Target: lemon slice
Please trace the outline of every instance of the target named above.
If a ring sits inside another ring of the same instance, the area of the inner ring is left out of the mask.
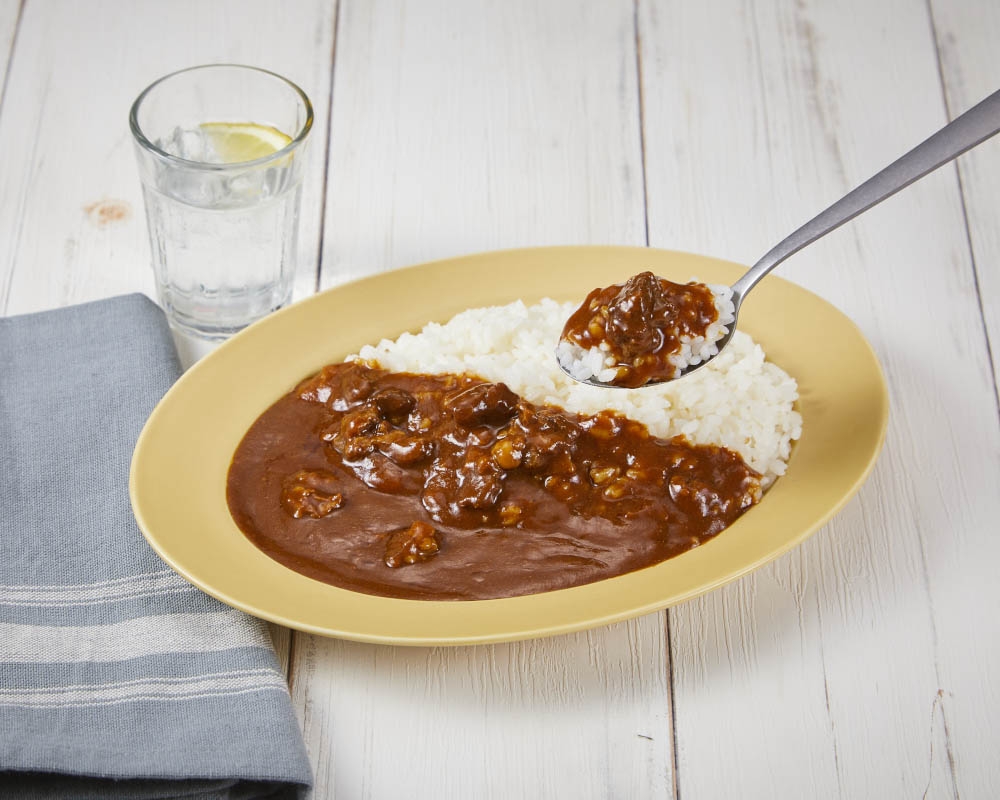
[[[251,161],[269,156],[287,146],[291,141],[290,137],[274,127],[251,123],[209,122],[200,124],[200,129],[208,136],[210,143],[221,163],[237,163]]]

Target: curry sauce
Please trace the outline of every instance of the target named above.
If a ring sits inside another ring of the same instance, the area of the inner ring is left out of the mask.
[[[700,283],[676,284],[647,271],[634,276],[625,282],[592,290],[565,324],[561,339],[572,342],[585,350],[598,346],[611,361],[616,372],[609,384],[629,388],[641,387],[647,383],[673,379],[681,373],[678,364],[683,342],[687,339],[706,336],[710,326],[719,319],[715,295],[709,286]]]
[[[484,599],[523,595],[580,585],[649,566],[688,550],[716,535],[762,497],[761,477],[735,453],[721,447],[692,445],[680,436],[670,441],[652,436],[644,425],[609,411],[586,416],[528,402],[505,386],[472,376],[392,373],[371,364],[353,362],[328,366],[275,403],[253,424],[235,453],[228,476],[227,497],[233,518],[253,543],[275,560],[311,578],[364,593],[411,599]]]

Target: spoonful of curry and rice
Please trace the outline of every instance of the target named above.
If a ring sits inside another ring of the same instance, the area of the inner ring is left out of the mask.
[[[785,238],[751,267],[732,287],[698,283],[676,284],[645,271],[622,283],[593,290],[566,323],[555,353],[561,368],[574,380],[601,387],[633,388],[678,379],[708,363],[727,345],[735,331],[738,312],[749,291],[767,274],[791,255],[1000,131],[1000,90],[980,102]]]

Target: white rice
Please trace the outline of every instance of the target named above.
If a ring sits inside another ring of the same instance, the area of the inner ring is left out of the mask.
[[[735,306],[732,300],[732,289],[727,285],[707,285],[714,295],[714,304],[718,315],[716,320],[708,326],[704,336],[690,336],[684,333],[678,337],[682,349],[667,358],[674,368],[672,378],[678,377],[689,367],[697,365],[719,353],[718,342],[727,335],[735,319]],[[556,348],[556,356],[559,362],[576,380],[583,381],[592,379],[602,383],[611,383],[617,375],[616,361],[608,352],[608,346],[604,343],[585,350],[573,341],[560,340]]]
[[[792,408],[799,395],[793,378],[766,359],[761,347],[739,330],[726,348],[712,363],[678,381],[631,390],[593,387],[575,382],[560,370],[553,352],[566,320],[577,306],[546,299],[530,307],[519,301],[504,306],[468,309],[445,324],[430,323],[418,334],[403,333],[396,341],[384,340],[376,346],[364,346],[354,358],[373,360],[388,370],[424,373],[471,373],[491,381],[502,381],[522,397],[537,404],[553,404],[577,413],[594,413],[608,408],[645,424],[654,435],[665,438],[684,434],[692,443],[719,445],[738,452],[752,468],[764,475],[766,485],[785,472],[792,442],[801,435],[802,416]]]

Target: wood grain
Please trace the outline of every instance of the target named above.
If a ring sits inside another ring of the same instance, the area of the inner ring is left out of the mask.
[[[670,612],[680,797],[762,797],[953,796],[968,782],[975,797],[984,773],[970,762],[988,760],[989,726],[984,715],[998,710],[989,671],[995,669],[996,615],[981,616],[976,604],[996,602],[984,569],[998,554],[995,529],[998,434],[987,358],[955,171],[948,167],[793,258],[780,273],[828,298],[856,321],[872,342],[887,372],[893,413],[886,449],[872,479],[844,512],[803,547],[733,586]],[[750,263],[786,234],[946,122],[929,15],[925,3],[895,0],[884,3],[754,3],[714,14],[686,3],[640,4],[650,243],[726,256]],[[965,760],[954,757],[957,705],[980,703],[981,714],[963,714]]]
[[[955,117],[1000,87],[1000,67],[998,63],[996,43],[1000,34],[1000,7],[995,3],[981,3],[970,0],[936,1],[931,3],[946,102],[950,118]],[[1000,194],[1000,140],[995,138],[962,157],[958,162],[971,248],[976,268],[980,306],[983,313],[991,348],[994,376],[1000,375],[1000,274],[995,265],[1000,262],[1000,227],[996,223],[996,209]]]
[[[4,83],[7,71],[8,64],[14,44],[17,25],[21,7],[21,0],[0,0],[0,113],[2,113],[2,104]]]
[[[665,643],[658,614],[637,623],[621,624],[584,634],[513,644],[455,649],[395,648],[367,645],[295,634],[292,689],[316,769],[315,797],[472,797],[495,800],[517,797],[559,798],[670,797],[668,756],[670,729],[664,663]]]
[[[305,184],[302,217],[303,265],[298,291],[309,294],[314,287],[319,233],[333,29],[335,6],[323,0],[297,0],[293,13],[274,14],[274,4],[233,0],[208,4],[187,0],[172,4],[169,15],[155,2],[53,0],[25,3],[9,73],[0,132],[0,313],[27,312],[131,291],[153,292],[145,219],[127,122],[128,108],[141,89],[161,75],[186,66],[220,61],[247,62],[273,69],[299,83],[313,99],[316,109],[314,168]]]
[[[335,78],[322,286],[394,267],[492,248],[569,243],[644,243],[644,219],[631,4],[623,0],[595,5],[568,1],[492,3],[405,2],[373,4],[349,0],[343,4]]]
[[[939,517],[934,536],[927,545],[931,565],[928,571],[938,643],[942,687],[938,705],[939,725],[947,731],[948,756],[953,760],[957,791],[964,797],[1000,795],[1000,762],[983,754],[984,731],[994,731],[1000,698],[994,677],[1000,672],[1000,605],[995,576],[988,566],[997,554],[997,479],[1000,474],[1000,439],[985,410],[960,428],[963,435],[952,444],[959,456],[974,437],[982,437],[993,462],[983,476],[974,475],[968,467],[963,472],[970,484],[963,498],[945,498],[948,514]],[[1000,8],[994,3],[980,4],[963,0],[931,3],[948,113],[953,118],[1000,87],[1000,68],[996,46],[1000,32]],[[958,160],[971,256],[976,268],[977,298],[967,298],[966,307],[978,303],[991,351],[994,393],[1000,376],[1000,236],[996,210],[1000,202],[1000,140],[996,137]],[[986,377],[977,383],[959,384],[951,393],[963,415],[969,403],[965,393],[975,386],[985,396]],[[939,534],[957,528],[957,536]]]
[[[563,2],[373,4],[346,0],[339,18],[322,285],[390,268],[468,251],[557,242],[645,242],[632,4],[625,2],[594,4]],[[292,687],[317,773],[316,797],[663,798],[672,794],[667,666],[662,614],[585,634],[532,642],[450,650],[377,647],[296,635]]]

